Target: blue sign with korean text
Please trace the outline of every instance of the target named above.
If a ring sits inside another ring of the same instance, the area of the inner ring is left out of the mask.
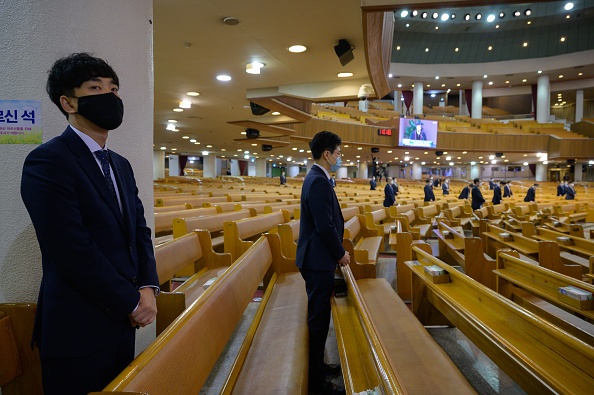
[[[0,144],[42,144],[41,114],[41,102],[32,100],[0,100]]]

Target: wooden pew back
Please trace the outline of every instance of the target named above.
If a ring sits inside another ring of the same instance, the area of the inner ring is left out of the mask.
[[[229,221],[234,221],[246,218],[254,217],[256,214],[255,210],[251,209],[252,210],[242,210],[223,213],[206,216],[183,218],[176,218],[173,222],[173,237],[176,238],[188,233],[195,229],[205,229],[212,233],[214,233],[222,231],[224,226],[224,222]]]

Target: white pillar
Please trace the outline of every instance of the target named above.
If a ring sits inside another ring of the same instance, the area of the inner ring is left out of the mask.
[[[266,159],[261,158],[257,158],[256,160],[255,158],[256,170],[256,176],[259,177],[266,177]]]
[[[239,161],[236,159],[231,159],[231,173],[233,176],[237,176],[241,175],[239,164]]]
[[[549,75],[539,75],[537,81],[537,112],[536,119],[538,123],[546,123],[549,121],[550,105],[550,92]]]
[[[153,180],[161,179],[165,177],[165,163],[164,152],[162,151],[153,151]]]
[[[216,178],[216,156],[214,155],[204,155],[203,158],[203,177],[206,178]],[[171,158],[170,160],[170,165],[171,163]]]
[[[413,102],[413,114],[416,115],[422,115],[423,113],[423,90],[424,84],[420,81],[416,81],[415,83],[414,81]]]
[[[359,167],[358,173],[358,178],[364,179],[369,178],[368,173],[368,166],[366,162],[360,162],[358,167]]]
[[[582,180],[582,169],[583,165],[580,163],[576,162],[574,165],[574,181],[577,182],[581,182]]]
[[[296,164],[288,164],[287,167],[287,176],[290,177],[297,177],[299,173],[299,166]]]
[[[412,178],[410,179],[417,180],[421,180],[422,178],[422,166],[420,162],[414,162],[412,165]]]
[[[179,156],[174,154],[169,154],[169,176],[179,176],[180,174],[179,160]]]
[[[583,117],[584,97],[584,91],[581,89],[576,91],[576,105],[575,122],[579,122],[581,121]]]
[[[394,111],[399,114],[402,114],[402,108],[403,106],[401,98],[402,98],[402,94],[401,91],[394,91]]]
[[[256,175],[256,166],[255,159],[251,159],[247,161],[248,165],[248,173],[247,175],[251,177],[255,177]]]
[[[480,178],[480,166],[477,164],[470,166],[470,172],[469,181],[471,181],[475,179],[476,178]]]
[[[344,179],[348,178],[348,176],[347,167],[343,166],[341,166],[336,172],[336,179]]]
[[[472,94],[471,119],[482,119],[482,91],[483,81],[473,81],[472,86]]]
[[[537,163],[536,165],[535,176],[535,181],[538,182],[543,182],[547,181],[547,165],[541,163]]]

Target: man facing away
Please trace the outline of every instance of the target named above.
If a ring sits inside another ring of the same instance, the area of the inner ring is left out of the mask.
[[[389,207],[394,205],[395,203],[395,191],[392,185],[393,181],[391,177],[387,177],[386,180],[386,184],[384,188],[384,195],[385,197],[383,202],[383,206],[385,207]]]
[[[527,193],[524,199],[524,202],[534,202],[535,200],[535,195],[536,189],[539,185],[537,184],[533,184],[529,189],[528,187]]]
[[[40,350],[44,395],[61,394],[79,395],[101,390],[134,359],[135,329],[152,323],[156,315],[156,298],[159,282],[157,276],[150,229],[146,225],[143,206],[138,196],[136,184],[130,162],[107,147],[108,132],[120,126],[123,116],[123,104],[119,96],[119,79],[115,72],[105,61],[80,52],[58,60],[49,72],[47,91],[52,101],[67,118],[69,125],[63,133],[33,150],[24,162],[21,185],[21,196],[33,223],[41,251],[43,269],[32,341]]]
[[[511,181],[507,182],[506,182],[504,186],[503,197],[509,197],[513,196],[513,193],[511,189]]]
[[[449,195],[449,188],[450,190],[449,183],[449,179],[446,178],[443,184],[442,185],[442,191],[444,196]]]
[[[476,210],[480,209],[483,204],[485,200],[480,190],[480,185],[481,183],[479,178],[475,178],[473,182],[474,184],[472,188],[471,195],[472,198],[471,205],[473,211]]]
[[[470,196],[470,189],[472,188],[473,184],[471,183],[464,187],[458,197],[458,199],[468,199]]]
[[[370,182],[370,190],[376,190],[377,185],[376,183],[375,176],[372,176]]]
[[[427,202],[431,201],[435,201],[435,196],[433,190],[432,183],[431,179],[426,179],[426,184],[424,188],[424,201]]]
[[[504,184],[502,183],[504,182],[500,182],[499,185],[495,182],[494,184],[493,193],[492,203],[495,204],[500,204],[502,199],[502,194],[500,185]]]
[[[334,288],[334,275],[337,265],[344,266],[350,262],[350,255],[342,246],[344,227],[344,221],[338,200],[329,181],[331,172],[341,165],[341,138],[332,132],[322,131],[315,135],[310,143],[311,152],[314,159],[314,164],[304,180],[301,193],[301,208],[300,229],[296,257],[296,263],[304,279],[308,298],[309,360],[309,394],[326,394],[335,395],[344,394],[345,390],[328,380],[328,376],[339,374],[341,370],[339,366],[324,364],[324,350],[329,328],[331,313],[331,298]]]
[[[576,193],[574,185],[574,183],[571,183],[567,185],[565,189],[565,200],[574,200],[575,198]]]
[[[285,185],[286,183],[286,179],[285,172],[283,171],[281,171],[280,180],[280,185]]]

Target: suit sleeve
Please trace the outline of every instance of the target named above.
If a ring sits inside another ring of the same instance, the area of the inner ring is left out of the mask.
[[[97,305],[113,314],[126,317],[134,309],[140,298],[137,288],[126,278],[119,273],[116,268],[103,254],[90,234],[90,228],[98,225],[90,223],[86,223],[81,212],[81,205],[76,176],[71,162],[65,161],[61,153],[47,148],[39,148],[31,152],[25,161],[22,177],[21,194],[35,228],[44,260],[44,268],[49,270],[69,286]],[[50,280],[45,286],[53,286]]]
[[[333,258],[338,261],[344,256],[345,252],[342,242],[342,235],[338,233],[338,224],[335,223],[332,208],[334,204],[334,193],[329,182],[320,177],[315,179],[312,184],[308,195],[309,206],[314,222],[316,232],[322,240],[330,252]]]

